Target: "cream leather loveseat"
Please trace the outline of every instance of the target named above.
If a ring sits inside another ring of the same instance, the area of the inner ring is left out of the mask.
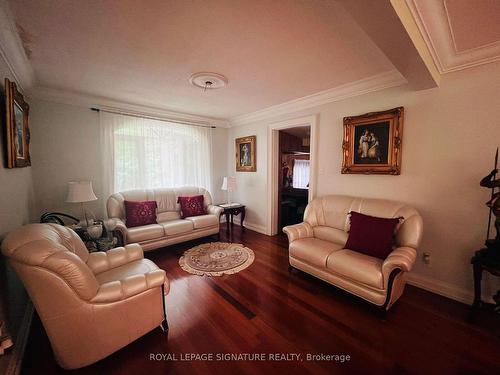
[[[402,295],[405,284],[405,273],[410,271],[416,259],[416,251],[421,239],[423,227],[422,219],[416,210],[403,204],[387,200],[367,199],[336,195],[332,195],[314,199],[307,207],[304,214],[304,222],[296,225],[288,226],[283,229],[289,240],[289,261],[291,266],[306,272],[386,309],[390,308],[395,301]],[[347,241],[350,224],[348,214],[352,211],[376,217],[393,218],[405,218],[396,230],[394,249],[385,260],[380,259],[343,248]]]
[[[182,187],[178,188],[169,188],[142,190],[133,190],[116,193],[109,197],[107,203],[108,218],[115,218],[118,224],[116,229],[120,231],[125,243],[139,243],[145,251],[155,249],[174,244],[219,233],[219,218],[223,208],[213,205],[211,195],[206,189],[194,187]],[[126,228],[124,200],[131,201],[157,201],[157,223],[138,227]],[[196,195],[203,195],[207,214],[198,216],[181,219],[180,206],[177,202],[178,196],[193,196]]]
[[[80,238],[71,229],[55,224],[30,224],[10,232],[2,243],[2,251],[23,282],[46,330],[57,361],[65,369],[79,368],[100,360],[162,324],[162,328],[166,329],[165,301],[164,297],[169,291],[169,283],[164,270],[158,268],[152,261],[143,258],[143,251],[139,245],[134,244],[104,252],[89,253]]]

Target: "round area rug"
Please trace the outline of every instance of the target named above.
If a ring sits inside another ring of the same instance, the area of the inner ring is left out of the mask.
[[[183,270],[189,273],[198,275],[221,276],[224,274],[234,274],[243,270],[251,265],[255,258],[253,251],[241,244],[217,242],[200,245],[187,250],[179,260],[179,264]]]

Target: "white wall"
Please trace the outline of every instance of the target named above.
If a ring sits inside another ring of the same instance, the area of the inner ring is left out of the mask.
[[[32,148],[33,158],[37,160],[37,165],[33,172],[35,185],[36,209],[38,216],[45,212],[57,211],[81,216],[81,209],[79,204],[65,203],[67,191],[67,182],[77,180],[88,180],[92,181],[95,193],[100,199],[95,202],[86,203],[85,207],[91,210],[99,217],[103,217],[104,211],[104,202],[102,195],[102,180],[99,132],[98,113],[87,108],[45,101],[36,99],[32,101]]]
[[[469,301],[472,289],[472,277],[470,259],[474,251],[480,248],[485,238],[488,210],[484,204],[489,198],[490,190],[479,187],[479,180],[492,169],[495,148],[500,144],[500,107],[499,102],[500,62],[445,75],[440,88],[414,92],[403,86],[352,98],[254,124],[232,128],[229,135],[230,149],[228,156],[232,158],[227,172],[237,176],[238,189],[234,198],[248,206],[248,223],[255,228],[267,228],[267,126],[277,121],[319,113],[318,172],[317,195],[338,194],[390,199],[406,202],[419,210],[424,220],[424,235],[413,277],[415,283],[464,301]],[[398,107],[405,106],[405,119],[403,141],[401,176],[341,175],[343,117]],[[234,163],[234,138],[257,134],[257,173],[236,173]],[[421,260],[422,251],[431,252],[431,263],[428,267]]]
[[[92,180],[95,193],[99,197],[99,201],[86,203],[86,207],[93,211],[99,218],[105,217],[105,202],[108,197],[103,197],[102,188],[102,168],[100,146],[98,113],[88,108],[34,99],[31,104],[32,108],[32,127],[33,159],[37,161],[37,166],[33,169],[34,177],[37,215],[50,211],[60,211],[73,214],[80,218],[81,209],[78,204],[65,203],[68,181],[77,180]],[[212,140],[212,179],[215,202],[221,201],[220,185],[227,170],[225,158],[227,146],[227,129],[219,128],[213,129]]]
[[[211,192],[214,203],[221,203],[226,201],[226,193],[221,190],[223,179],[223,177],[227,175],[227,159],[228,137],[229,129],[223,128],[212,129],[212,185]]]
[[[0,170],[0,240],[11,230],[21,225],[28,223],[32,217],[33,206],[34,202],[33,188],[32,167],[9,169],[5,167],[6,163],[5,146],[5,136],[4,119],[3,115],[5,106],[4,87],[4,78],[8,78],[15,83],[15,80],[2,57],[0,57],[0,84],[1,96],[0,104],[2,107],[1,114],[2,112],[0,144],[0,157],[1,161]],[[33,165],[36,165],[36,161],[33,157]]]
[[[267,133],[267,128],[265,124],[261,124],[254,126],[243,126],[230,128],[228,140],[229,143],[227,155],[228,167],[228,175],[236,177],[237,184],[237,188],[235,192],[231,193],[231,201],[246,204],[246,212],[245,225],[249,228],[264,233],[266,232],[267,216]],[[236,172],[236,160],[235,139],[241,137],[251,136],[256,135],[257,160],[256,158],[257,169],[256,172]],[[234,219],[239,222],[239,217]]]

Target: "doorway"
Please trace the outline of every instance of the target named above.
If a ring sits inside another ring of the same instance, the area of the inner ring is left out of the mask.
[[[280,130],[278,132],[279,143],[278,174],[278,233],[280,233],[285,226],[296,224],[302,222],[304,212],[308,202],[308,192],[310,183],[310,126],[306,125]]]
[[[317,116],[310,116],[269,125],[268,176],[269,185],[268,192],[268,217],[267,234],[274,235],[282,232],[284,226],[302,222],[304,210],[307,205],[315,196],[316,180],[316,149],[317,127]]]

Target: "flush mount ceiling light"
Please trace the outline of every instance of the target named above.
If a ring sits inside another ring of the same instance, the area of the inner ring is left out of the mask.
[[[220,74],[208,72],[200,72],[192,74],[188,81],[194,86],[203,89],[204,91],[208,89],[216,89],[224,87],[227,85],[228,81],[226,77]]]

